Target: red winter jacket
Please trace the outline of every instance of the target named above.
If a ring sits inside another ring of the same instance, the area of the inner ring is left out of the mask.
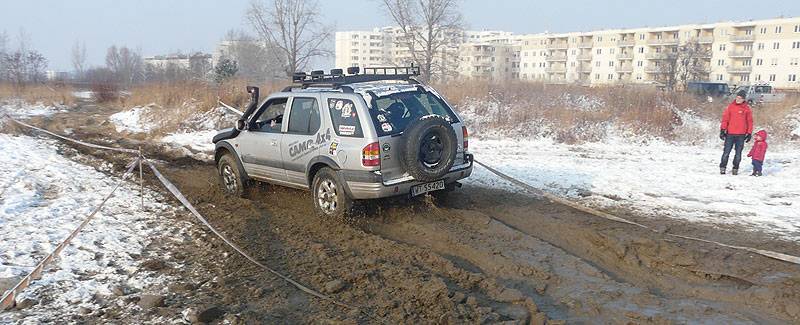
[[[738,105],[735,101],[729,105],[723,114],[720,129],[722,130],[726,130],[728,135],[740,135],[751,134],[753,131],[753,122],[752,111],[748,105],[744,102]]]
[[[747,156],[755,160],[762,161],[763,163],[768,146],[766,142],[767,137],[767,133],[765,130],[761,130],[756,133],[756,135],[761,137],[761,139],[754,142],[753,146]]]

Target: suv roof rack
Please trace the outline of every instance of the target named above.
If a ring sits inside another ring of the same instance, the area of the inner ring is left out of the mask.
[[[407,67],[371,67],[363,68],[363,74],[359,67],[353,67],[347,68],[347,76],[342,69],[331,69],[330,74],[326,74],[321,70],[316,70],[307,75],[305,72],[295,72],[292,78],[294,85],[286,87],[284,91],[289,92],[296,88],[300,88],[304,89],[313,86],[330,87],[336,89],[348,84],[378,81],[405,81],[415,84],[420,83],[413,78],[420,74],[420,70],[418,66],[411,65]]]

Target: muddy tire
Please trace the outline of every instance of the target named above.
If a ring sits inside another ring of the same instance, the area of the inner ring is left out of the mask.
[[[450,123],[442,117],[437,115],[428,115],[414,121],[405,131],[406,142],[401,154],[401,162],[406,171],[418,181],[434,181],[439,179],[449,172],[453,165],[457,154],[457,137]]]
[[[320,217],[332,217],[336,218],[349,216],[352,210],[353,201],[345,191],[344,186],[336,176],[335,171],[326,167],[319,170],[315,175],[312,184],[312,195],[315,211]]]
[[[229,154],[225,154],[218,160],[218,175],[220,184],[223,191],[228,195],[239,197],[245,197],[247,191],[248,183],[241,174],[234,157]]]

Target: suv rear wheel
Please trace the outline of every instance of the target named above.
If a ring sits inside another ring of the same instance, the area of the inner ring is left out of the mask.
[[[324,167],[315,174],[312,186],[312,193],[315,210],[319,215],[329,217],[342,217],[346,216],[351,212],[353,201],[346,193],[343,186],[339,181],[334,171],[328,167]]]
[[[454,163],[457,151],[457,138],[450,123],[442,117],[437,115],[427,115],[413,122],[405,131],[406,141],[405,146],[401,152],[401,162],[406,171],[418,181],[434,181],[447,174]]]
[[[229,154],[225,154],[219,159],[218,166],[218,172],[220,184],[223,190],[226,194],[239,197],[244,197],[246,192],[247,182],[242,176],[238,168],[233,156]]]

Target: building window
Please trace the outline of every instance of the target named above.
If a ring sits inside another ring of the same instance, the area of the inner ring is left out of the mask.
[[[638,67],[642,67],[643,65],[643,61],[637,61],[637,65]]]
[[[778,34],[782,32],[782,28],[781,26],[777,26],[775,29],[775,33]]]
[[[744,46],[744,50],[747,51],[752,51],[753,49],[753,48],[752,44],[748,44]]]
[[[800,25],[796,25],[795,27],[794,25],[794,32],[796,33],[800,33]]]
[[[764,43],[759,43],[758,46],[758,50],[763,50],[765,48]]]
[[[645,38],[645,34],[640,34],[639,37],[640,40],[644,40]]]
[[[744,60],[742,65],[745,66],[751,66],[751,62],[752,63],[750,59],[746,59],[748,60]]]
[[[718,66],[724,66],[725,62],[723,59],[719,59],[721,60],[718,60]]]
[[[600,61],[596,61],[596,67],[600,67],[601,66],[601,62]]]
[[[790,65],[793,66],[798,66],[798,62],[799,64],[800,59],[796,58],[792,58],[791,60],[790,58]]]
[[[763,59],[757,59],[756,62],[756,66],[760,66],[763,65]]]
[[[602,49],[597,49],[596,53],[599,55],[602,54]]]
[[[639,53],[644,53],[644,47],[640,47],[639,49]]]
[[[642,78],[641,74],[637,74],[636,79],[638,80],[642,80]]]
[[[600,74],[596,74],[595,78],[596,80],[600,80]]]
[[[755,76],[755,81],[761,81],[761,75],[759,74]]]
[[[719,49],[719,51],[726,51],[726,44],[720,44]]]
[[[610,52],[610,54],[615,54],[615,49],[613,48],[609,50]]]
[[[793,42],[792,44],[792,48],[795,49],[800,49],[800,42]]]
[[[776,81],[776,76],[775,74],[771,74],[769,78],[769,81],[773,82]]]
[[[780,42],[775,42],[773,45],[773,49],[777,50],[780,49]]]
[[[788,81],[791,82],[795,82],[797,81],[796,74],[792,74],[790,75],[789,76]]]
[[[745,81],[749,81],[749,75],[743,75],[741,76],[740,77],[740,81],[744,82]]]
[[[613,80],[613,76],[615,75],[611,74],[608,74],[608,80]]]
[[[609,67],[614,67],[614,61],[609,61]]]
[[[777,66],[779,61],[778,60],[777,58],[773,58],[771,61],[771,66]]]
[[[353,56],[350,58],[354,61],[356,61],[360,58],[357,56]]]
[[[720,81],[724,80],[723,76],[722,74],[718,74],[717,76],[717,80]]]

